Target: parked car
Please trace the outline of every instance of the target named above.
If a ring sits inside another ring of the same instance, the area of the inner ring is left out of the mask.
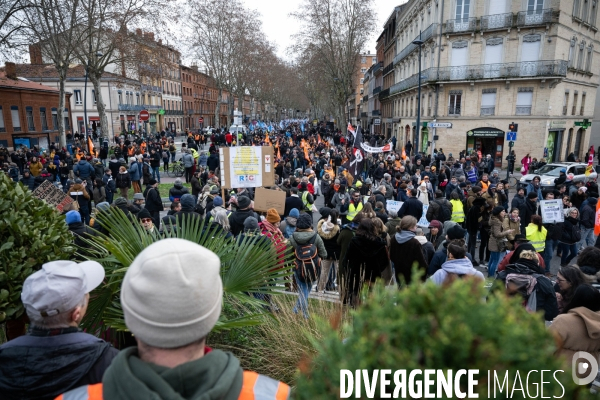
[[[554,188],[555,185],[554,180],[559,177],[561,169],[565,169],[567,175],[572,174],[574,175],[573,181],[584,181],[587,179],[592,179],[597,177],[597,171],[592,169],[592,173],[588,176],[585,175],[587,164],[585,163],[578,163],[568,162],[566,163],[550,163],[538,169],[532,174],[527,174],[520,178],[519,187],[525,187],[532,181],[535,176],[540,176],[542,188],[547,189]]]

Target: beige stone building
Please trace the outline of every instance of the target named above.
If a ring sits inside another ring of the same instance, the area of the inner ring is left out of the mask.
[[[440,1],[412,0],[398,12],[396,32],[395,83],[386,94],[393,103],[393,133],[401,146],[409,140],[420,149],[431,152],[434,146],[454,155],[465,149],[493,155],[499,167],[509,153],[506,132],[511,121],[519,125],[515,150],[518,161],[528,152],[532,157],[565,160],[570,152],[583,159],[589,145],[591,128],[582,129],[574,124],[586,118],[592,121],[599,74],[597,2],[589,0],[562,1],[552,0],[458,0]],[[423,42],[421,54],[421,130],[416,138],[418,70],[418,46],[411,43],[420,36]],[[428,122],[451,123],[451,128],[426,128]]]

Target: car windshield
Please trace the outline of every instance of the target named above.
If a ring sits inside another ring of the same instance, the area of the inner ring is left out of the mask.
[[[553,165],[546,165],[541,168],[535,171],[535,174],[538,175],[556,176],[557,178],[560,174],[560,170],[564,168],[565,167]]]

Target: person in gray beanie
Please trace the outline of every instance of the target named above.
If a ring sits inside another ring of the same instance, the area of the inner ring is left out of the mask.
[[[195,243],[181,239],[171,238],[153,243],[141,252],[129,267],[125,275],[120,293],[125,323],[137,341],[137,346],[126,348],[119,353],[105,373],[100,387],[96,387],[105,399],[122,400],[181,398],[198,399],[238,399],[242,393],[261,393],[261,399],[272,399],[289,398],[290,387],[265,376],[243,370],[237,358],[231,353],[206,347],[206,338],[219,319],[222,307],[223,285],[220,274],[220,258],[209,250]],[[84,387],[65,393],[64,400],[79,391],[85,394],[90,393],[90,387]]]
[[[182,223],[184,217],[187,220],[186,224],[189,227],[191,223],[195,224],[197,219],[198,220],[197,224],[201,224],[202,216],[196,212],[195,213],[196,200],[193,195],[188,193],[183,195],[180,200],[181,206],[181,210],[175,214],[174,214],[177,219],[177,226],[183,226]]]
[[[232,213],[230,219],[231,231],[234,236],[239,235],[244,229],[244,223],[248,217],[253,217],[258,221],[258,216],[251,208],[251,201],[248,197],[244,196],[239,196],[237,200],[238,209]]]
[[[245,219],[243,225],[243,231],[237,237],[236,239],[240,245],[245,241],[252,240],[256,245],[270,247],[271,245],[271,240],[266,236],[262,234],[256,217],[250,216]]]

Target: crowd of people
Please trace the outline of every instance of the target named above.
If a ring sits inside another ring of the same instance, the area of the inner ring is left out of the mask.
[[[474,279],[484,284],[486,271],[492,290],[520,297],[524,308],[541,314],[547,325],[566,341],[558,352],[566,354],[582,349],[600,354],[600,292],[592,285],[600,281],[600,250],[594,232],[598,187],[594,179],[578,181],[562,172],[551,191],[542,187],[537,176],[526,187],[512,188],[500,175],[492,156],[462,151],[456,158],[437,148],[432,154],[411,154],[412,145],[382,153],[365,153],[361,171],[351,173],[353,135],[320,127],[305,129],[294,124],[276,132],[255,131],[235,137],[225,131],[204,135],[189,132],[179,150],[168,136],[117,143],[101,155],[78,149],[74,158],[65,148],[51,147],[45,154],[27,149],[0,154],[19,171],[8,175],[33,189],[45,172],[75,200],[76,208],[65,212],[65,219],[78,245],[85,249],[87,236],[104,233],[96,215],[115,207],[152,234],[177,229],[183,217],[202,221],[231,240],[270,243],[278,254],[294,252],[286,290],[299,293],[292,312],[309,319],[308,299],[312,292],[338,293],[340,302],[358,308],[364,295],[377,280],[401,288],[418,280],[444,286],[458,279]],[[147,248],[128,269],[120,296],[126,323],[138,342],[138,347],[116,353],[99,339],[61,335],[76,332],[87,305],[87,294],[99,284],[99,268],[92,262],[70,263],[65,273],[80,277],[69,282],[73,299],[53,294],[65,279],[52,262],[30,277],[22,296],[34,328],[28,337],[0,346],[0,392],[13,394],[15,390],[44,390],[17,377],[29,358],[17,358],[31,347],[47,346],[52,349],[33,358],[37,361],[53,356],[78,343],[92,354],[87,362],[93,368],[51,384],[53,397],[79,385],[90,394],[103,389],[106,398],[145,398],[151,386],[163,393],[185,390],[218,390],[237,393],[261,382],[281,394],[289,390],[286,385],[244,373],[233,356],[205,347],[205,338],[219,316],[221,291],[218,259],[204,248],[174,239],[164,239]],[[284,214],[272,208],[265,212],[255,212],[253,188],[223,188],[219,178],[219,146],[272,145],[276,154],[275,181],[271,189],[286,192]],[[165,170],[169,163],[182,161],[186,179],[177,179],[169,190],[168,215],[160,217],[165,207],[158,188],[161,162]],[[565,221],[544,222],[539,200],[562,198]],[[184,260],[204,260],[208,273],[198,279],[203,285],[195,286],[177,278],[195,273]],[[219,373],[188,388],[173,377],[186,373],[207,373],[218,366]],[[174,299],[185,301],[187,294],[207,301],[199,308],[182,311]],[[48,369],[29,366],[33,382],[43,382]],[[364,133],[372,147],[385,143],[383,137]],[[555,275],[550,264],[555,253],[561,257],[561,267]],[[58,176],[47,172],[54,159],[59,161]],[[161,288],[136,290],[141,281]],[[125,381],[139,379],[138,393]],[[49,291],[41,300],[34,295],[36,289]],[[57,282],[51,290],[35,281]],[[60,337],[51,347],[47,335]],[[151,384],[152,379],[166,380],[166,385]],[[128,201],[129,187],[134,188],[133,202]],[[46,310],[59,310],[57,318]],[[181,275],[169,272],[179,268]]]

